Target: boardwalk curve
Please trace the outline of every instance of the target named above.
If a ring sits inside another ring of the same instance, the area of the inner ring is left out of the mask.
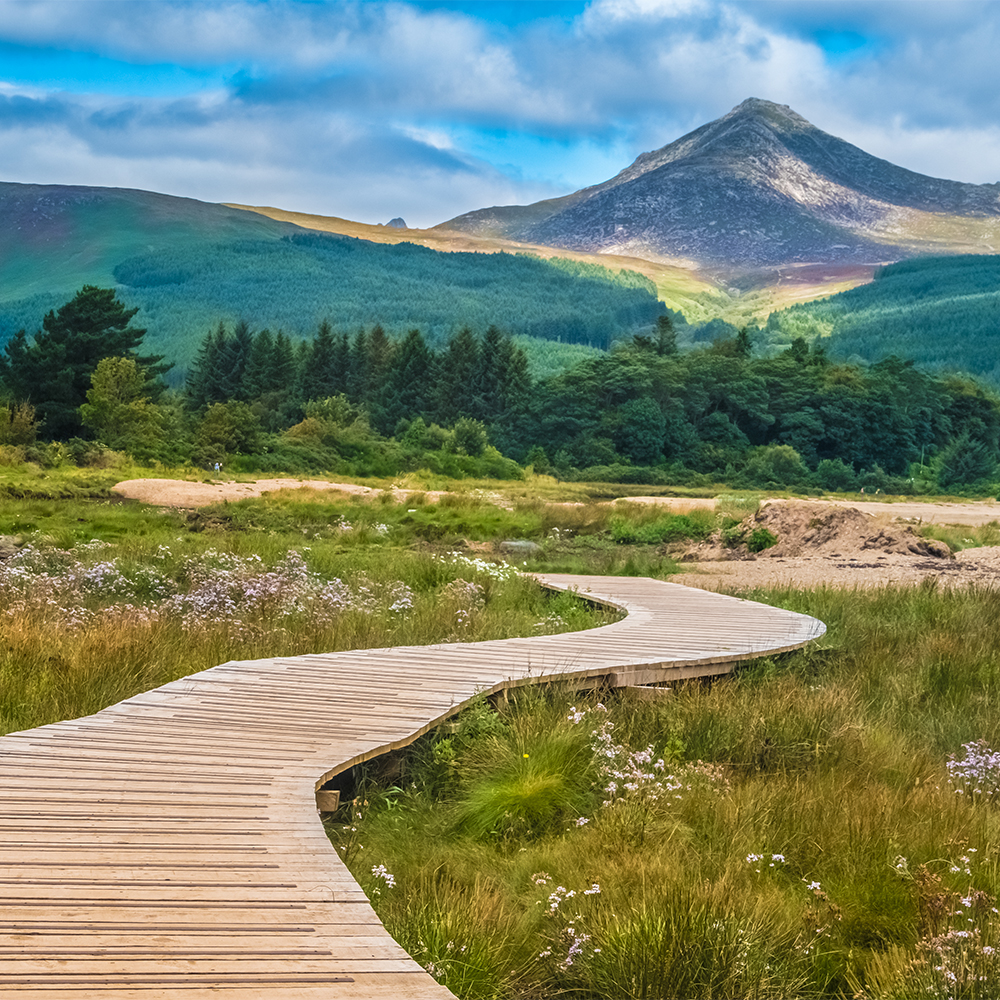
[[[0,738],[0,996],[41,1000],[189,1000],[222,996],[228,1000],[439,999],[451,997],[391,939],[325,835],[315,807],[315,790],[329,777],[363,760],[409,743],[478,694],[550,678],[622,686],[728,672],[739,660],[800,647],[824,633],[823,623],[803,615],[668,583],[635,578],[546,576],[541,581],[626,610],[623,620],[591,631],[523,639],[372,650],[226,663],[116,704],[94,715]]]

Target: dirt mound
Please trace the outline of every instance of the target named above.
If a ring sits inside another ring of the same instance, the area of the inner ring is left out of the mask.
[[[813,556],[849,559],[866,552],[937,559],[951,559],[951,549],[940,541],[919,537],[910,526],[893,523],[849,507],[808,503],[785,502],[767,505],[737,526],[719,533],[706,542],[689,550],[681,557],[685,561],[696,561]],[[770,539],[769,535],[777,539],[776,543],[763,547]]]

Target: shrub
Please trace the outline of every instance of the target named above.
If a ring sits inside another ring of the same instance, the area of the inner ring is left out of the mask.
[[[826,459],[819,462],[816,473],[817,480],[822,488],[829,491],[846,491],[855,489],[857,484],[857,477],[852,467],[839,458],[834,459]]]
[[[609,524],[612,539],[619,544],[659,544],[691,539],[705,539],[714,529],[714,515],[707,511],[694,510],[686,514],[663,514],[648,522],[637,521],[635,517],[620,515],[612,515]]]
[[[751,483],[763,486],[793,486],[809,481],[809,471],[796,450],[788,445],[768,445],[754,449],[744,469],[743,475]]]
[[[749,534],[746,539],[747,549],[752,553],[756,553],[773,546],[777,544],[778,540],[777,536],[765,527],[758,527]]]

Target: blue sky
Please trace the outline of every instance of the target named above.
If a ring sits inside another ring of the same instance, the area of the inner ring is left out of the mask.
[[[814,124],[894,162],[931,175],[976,182],[1000,182],[1000,4],[985,2],[774,0],[593,0],[356,2],[112,0],[0,0],[0,180],[129,186],[210,200],[272,205],[378,223],[400,214],[412,225],[431,225],[476,207],[534,201],[612,177],[640,153],[661,146],[753,96],[788,104]]]

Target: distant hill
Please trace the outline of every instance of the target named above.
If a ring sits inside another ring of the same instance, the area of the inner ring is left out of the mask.
[[[33,333],[47,310],[60,306],[84,283],[116,287],[124,302],[141,308],[136,321],[149,328],[148,346],[185,366],[208,330],[222,321],[246,320],[253,328],[282,328],[291,335],[311,335],[323,318],[348,331],[380,323],[391,333],[419,327],[434,343],[465,324],[480,332],[492,323],[513,334],[604,347],[614,336],[650,326],[662,312],[652,281],[638,274],[571,261],[507,254],[443,253],[409,243],[389,244],[318,233],[253,212],[147,192],[117,189],[1,184],[0,201],[0,345],[21,326]]]
[[[593,252],[687,259],[718,274],[793,264],[822,263],[871,264],[924,254],[989,252],[1000,245],[1000,184],[976,185],[932,178],[898,167],[818,129],[789,108],[753,97],[718,119],[657,150],[642,155],[613,179],[562,197],[525,206],[494,207],[471,212],[442,224],[440,228]]]
[[[873,282],[815,302],[799,304],[771,315],[764,331],[772,345],[787,344],[797,335],[812,339],[819,335],[831,356],[872,361],[894,354],[932,368],[973,373],[1000,389],[1000,255],[917,259],[887,266],[877,271]]]
[[[299,230],[295,226],[261,216],[251,216],[234,208],[139,190],[93,187],[0,183],[0,303],[37,295],[70,293],[86,282],[104,285],[114,284],[114,268],[124,260],[139,254],[183,252],[187,248],[246,239],[275,240]]]

